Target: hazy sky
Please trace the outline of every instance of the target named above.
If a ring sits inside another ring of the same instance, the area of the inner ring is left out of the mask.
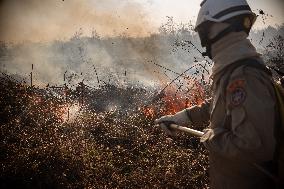
[[[27,40],[32,41],[47,41],[57,39],[68,39],[81,27],[86,35],[90,35],[93,27],[100,35],[118,35],[124,33],[133,36],[143,36],[156,31],[161,24],[166,22],[166,16],[173,16],[175,21],[187,23],[191,20],[194,24],[201,0],[63,0],[0,0],[0,40],[19,42]],[[284,22],[284,12],[283,10],[284,0],[249,0],[253,10],[257,12],[257,9],[262,9],[267,13],[274,16],[267,18],[265,26],[260,22],[260,18],[256,25],[256,28],[263,27],[270,25],[279,25]]]
[[[153,20],[155,17],[156,23],[160,23],[165,20],[165,16],[174,16],[174,18],[180,21],[186,22],[190,19],[195,21],[197,16],[200,5],[201,0],[147,0],[147,6],[148,12]],[[248,0],[248,2],[253,10],[253,11],[258,12],[257,10],[261,9],[265,11],[268,15],[273,15],[273,18],[267,19],[268,23],[267,24],[275,25],[284,22],[284,0]],[[263,26],[262,22],[257,23],[257,27]],[[146,2],[143,0],[138,0],[140,2]]]

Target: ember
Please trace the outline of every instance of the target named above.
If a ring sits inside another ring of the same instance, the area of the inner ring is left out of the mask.
[[[155,116],[155,108],[153,107],[149,107],[145,106],[147,107],[142,108],[142,110],[146,117],[150,118],[154,118]]]

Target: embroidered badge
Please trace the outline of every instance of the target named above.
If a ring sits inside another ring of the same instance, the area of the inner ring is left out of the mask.
[[[245,80],[241,79],[237,80],[236,80],[231,83],[228,88],[228,92],[231,93],[233,93],[236,89],[240,88],[244,88],[245,82]]]
[[[227,89],[230,95],[230,97],[231,105],[236,106],[238,106],[244,102],[246,98],[246,92],[244,88],[245,84],[245,80],[241,79],[238,79],[230,83],[230,84]]]
[[[240,105],[245,101],[246,97],[246,93],[244,89],[242,88],[236,88],[231,94],[231,104],[234,106],[238,106]]]

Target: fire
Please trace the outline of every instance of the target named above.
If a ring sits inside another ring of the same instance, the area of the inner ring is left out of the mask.
[[[57,117],[59,119],[63,122],[65,122],[68,118],[68,105],[66,104],[62,105],[61,105],[55,108],[55,110],[54,110]]]
[[[66,122],[74,120],[79,113],[81,107],[77,104],[75,103],[73,104],[64,104],[59,107],[56,111],[57,112],[56,114],[59,119],[63,122]]]
[[[153,118],[155,116],[155,112],[156,112],[154,107],[149,106],[145,106],[143,109],[143,112],[145,116],[149,118]]]
[[[191,104],[188,98],[184,97],[176,96],[166,95],[162,100],[162,101],[164,104],[164,106],[162,110],[162,113],[166,115],[172,115],[186,108],[190,107]]]
[[[79,113],[80,107],[78,104],[72,104],[69,108],[69,117],[70,119],[74,119],[78,114]]]
[[[202,86],[199,82],[195,81],[194,84],[194,89],[192,89],[190,93],[186,94],[187,95],[176,94],[174,90],[168,90],[166,94],[160,100],[161,107],[146,106],[143,108],[143,112],[146,117],[148,117],[152,118],[159,114],[160,115],[172,115],[186,108],[188,108],[195,105],[199,105],[203,103],[205,99],[205,91]]]

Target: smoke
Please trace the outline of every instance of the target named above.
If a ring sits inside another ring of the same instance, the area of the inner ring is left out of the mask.
[[[0,40],[7,42],[14,42],[15,45],[9,49],[10,56],[0,60],[2,66],[4,63],[9,73],[23,76],[26,79],[31,70],[31,65],[34,64],[34,75],[35,83],[42,86],[48,83],[53,84],[59,84],[63,82],[63,76],[66,71],[71,83],[75,84],[83,80],[90,85],[93,85],[96,80],[94,76],[97,71],[102,82],[108,83],[109,80],[122,83],[126,80],[134,79],[141,82],[146,80],[153,74],[152,66],[147,61],[155,56],[156,49],[146,46],[139,47],[140,43],[136,43],[134,38],[148,36],[155,28],[148,22],[147,15],[141,4],[135,1],[123,0],[118,1],[114,0],[63,0],[3,0],[0,3]],[[107,38],[101,40],[86,38],[84,40],[83,36],[91,36],[96,37],[101,36]],[[134,40],[128,40],[127,37],[132,37]]]
[[[193,48],[189,48],[182,47],[178,50],[174,51],[174,46],[177,36],[166,35],[162,34],[158,34],[145,37],[127,37],[123,36],[106,38],[92,37],[82,37],[78,36],[66,41],[56,41],[36,43],[32,42],[21,43],[10,46],[0,48],[0,65],[5,65],[5,68],[9,74],[25,77],[28,82],[29,75],[33,63],[34,67],[33,74],[35,84],[43,87],[49,83],[51,85],[63,85],[63,75],[67,76],[65,81],[71,85],[76,86],[82,81],[86,84],[92,87],[109,83],[130,86],[138,84],[142,84],[148,86],[164,86],[178,75],[153,64],[155,63],[161,65],[177,73],[181,73],[189,68],[196,60],[200,63],[203,59],[199,53]],[[269,44],[271,37],[283,32],[283,26],[277,29],[270,27],[264,31],[252,32],[251,39],[258,49]],[[198,36],[193,34],[189,31],[181,30],[183,34],[180,38],[192,41],[200,50]],[[265,37],[265,40],[261,40],[263,33],[270,35]],[[194,71],[187,74],[193,74]],[[182,81],[178,85],[182,85]],[[173,86],[178,86],[174,83]]]
[[[13,42],[26,41],[49,41],[57,39],[63,39],[70,38],[80,27],[86,34],[90,35],[92,30],[94,30],[101,35],[108,36],[113,36],[123,34],[131,36],[143,36],[147,35],[155,29],[147,20],[147,15],[141,4],[134,1],[122,0],[118,1],[114,0],[63,0],[2,0],[0,3],[0,40]]]
[[[49,83],[51,85],[62,85],[64,73],[67,77],[67,81],[70,85],[77,86],[79,82],[84,81],[84,83],[92,87],[109,83],[129,86],[140,84],[150,86],[155,86],[160,85],[165,86],[171,79],[177,76],[170,73],[165,74],[166,71],[154,65],[154,63],[158,63],[181,73],[188,68],[190,64],[194,62],[192,54],[184,51],[177,53],[172,53],[174,40],[170,37],[166,37],[162,35],[156,35],[149,37],[144,37],[136,38],[119,36],[121,37],[102,38],[104,39],[87,37],[74,38],[67,41],[56,41],[45,43],[25,43],[14,45],[5,50],[0,63],[5,64],[7,71],[11,74],[23,76],[28,81],[30,71],[33,63],[34,67],[33,74],[35,84],[43,87]],[[99,81],[96,79],[98,74]]]
[[[161,26],[160,33],[148,35],[153,29],[141,5],[134,1],[121,0],[118,5],[116,0],[80,0],[52,0],[48,1],[32,0],[6,0],[0,2],[1,15],[0,40],[17,42],[6,48],[0,44],[0,72],[3,64],[8,73],[28,78],[33,63],[34,67],[33,74],[36,85],[44,86],[48,84],[53,85],[63,85],[63,75],[67,76],[67,82],[75,87],[81,81],[90,86],[96,86],[108,83],[117,83],[121,85],[127,85],[131,82],[135,84],[139,83],[153,86],[157,84],[164,86],[179,74],[186,70],[194,63],[204,61],[195,48],[183,49],[173,52],[174,45],[178,36],[183,40],[190,40],[201,50],[199,39],[190,29],[190,24],[174,24],[173,21]],[[265,40],[262,44],[258,44],[261,32],[257,32],[255,44],[265,46],[264,42],[270,39]],[[176,72],[167,71],[154,65],[155,62]],[[182,85],[182,81],[177,84]],[[87,35],[91,37],[83,37]]]

